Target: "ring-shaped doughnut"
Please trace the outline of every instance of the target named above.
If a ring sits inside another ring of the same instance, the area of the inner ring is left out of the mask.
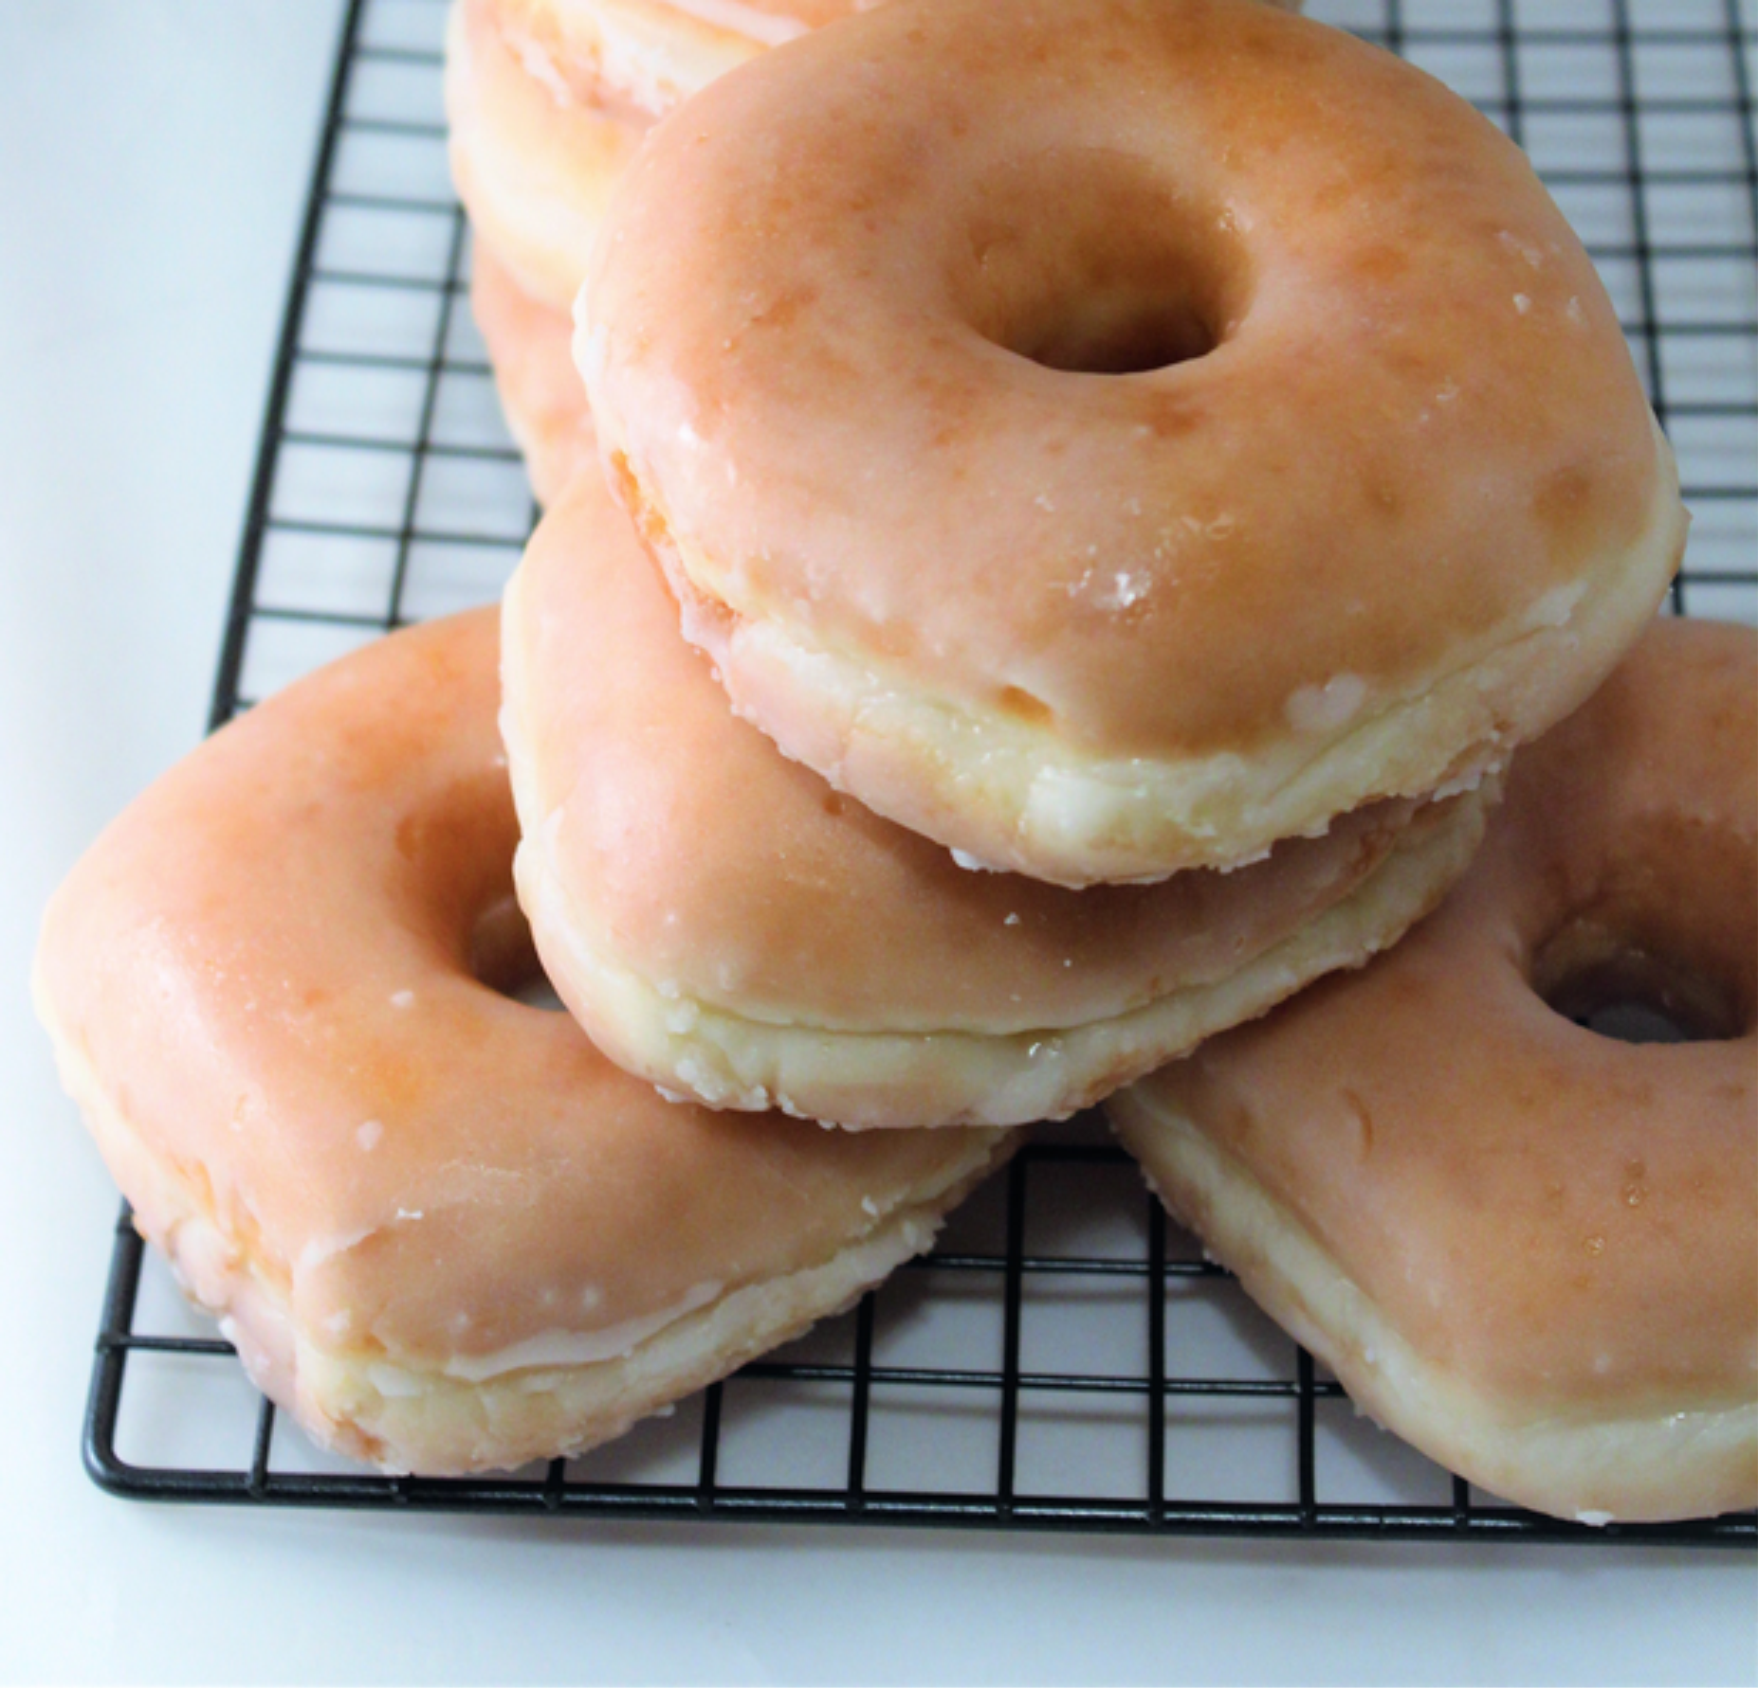
[[[577,351],[613,484],[669,573],[689,637],[710,651],[734,703],[785,749],[876,810],[992,866],[1072,885],[1239,863],[1370,799],[1465,785],[1584,698],[1653,612],[1684,543],[1675,471],[1594,268],[1517,148],[1473,108],[1416,69],[1343,33],[1243,0],[901,0],[770,52],[705,90],[649,137],[613,198],[581,302]]]
[[[391,1469],[444,1473],[507,1466],[592,1445],[844,1305],[931,1239],[940,1215],[1011,1146],[1012,1134],[986,1130],[849,1136],[778,1117],[719,1114],[666,1102],[599,1056],[571,1020],[496,992],[519,962],[510,873],[516,830],[495,724],[498,618],[485,610],[396,634],[295,685],[225,728],[133,804],[82,860],[51,904],[38,954],[35,992],[64,1074],[145,1234],[169,1256],[193,1297],[217,1313],[257,1382],[322,1441]]]
[[[599,1046],[632,1072],[720,1107],[783,1109],[855,1127],[1022,1122],[1069,1114],[1215,1031],[1261,1012],[1321,972],[1361,963],[1434,904],[1467,864],[1485,825],[1479,793],[1424,807],[1399,799],[1346,816],[1325,838],[1287,841],[1268,860],[1229,874],[1196,871],[1159,885],[1068,890],[1015,876],[966,873],[942,849],[836,793],[731,713],[700,656],[678,638],[672,601],[598,475],[579,479],[538,528],[508,589],[504,612],[503,729],[523,836],[515,873],[550,979]]]
[[[1225,1035],[1107,1104],[1119,1133],[1163,1196],[1276,1319],[1330,1365],[1357,1405],[1455,1472],[1512,1501],[1590,1522],[1691,1517],[1758,1505],[1758,635],[1743,627],[1661,622],[1582,711],[1516,758],[1482,852],[1441,910],[1359,974],[1322,982],[1260,1023]],[[1618,1042],[1566,1017],[1630,1000],[1661,1009],[1708,1039],[1667,1045]]]

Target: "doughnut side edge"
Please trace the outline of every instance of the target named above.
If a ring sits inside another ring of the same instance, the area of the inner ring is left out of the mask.
[[[1239,867],[1264,856],[1281,837],[1322,834],[1338,814],[1378,799],[1452,794],[1500,771],[1514,751],[1572,712],[1612,670],[1657,611],[1682,558],[1686,525],[1670,448],[1655,428],[1661,458],[1649,528],[1566,594],[1526,606],[1429,676],[1421,689],[1372,697],[1345,722],[1314,736],[1291,733],[1254,756],[1228,750],[1180,761],[1084,756],[1002,713],[976,714],[953,700],[912,694],[871,664],[801,638],[782,616],[752,615],[723,589],[722,570],[675,531],[627,453],[600,425],[600,446],[617,499],[628,509],[678,603],[683,636],[711,658],[736,714],[759,725],[781,750],[882,815],[940,842],[976,867],[1017,873],[1076,889],[1099,883],[1153,883],[1194,867]]]
[[[32,978],[36,1009],[54,1048],[58,1071],[147,1242],[163,1256],[190,1303],[218,1321],[250,1381],[322,1446],[391,1474],[459,1476],[585,1453],[850,1305],[905,1261],[929,1248],[949,1212],[1017,1150],[1020,1133],[1000,1129],[969,1132],[970,1151],[945,1176],[830,1257],[783,1277],[741,1286],[700,1307],[682,1306],[652,1331],[636,1332],[623,1354],[572,1364],[521,1364],[480,1379],[382,1354],[339,1352],[302,1327],[282,1278],[292,1279],[286,1263],[261,1260],[200,1202],[201,1181],[164,1162],[110,1094],[62,1024],[39,967]]]
[[[1358,888],[1225,977],[1176,989],[1125,1013],[1082,1024],[986,1034],[969,1028],[919,1031],[861,1030],[758,1020],[699,996],[663,992],[581,918],[551,851],[539,783],[523,752],[509,748],[509,769],[524,832],[515,859],[515,881],[549,977],[596,1044],[624,1069],[662,1088],[717,1108],[768,1108],[857,1129],[1015,1125],[1068,1116],[1225,1028],[1255,1017],[1320,976],[1365,962],[1435,907],[1468,866],[1483,836],[1496,787],[1459,796],[1446,811],[1420,819]],[[510,683],[507,709],[517,709],[518,684]]]
[[[1299,1218],[1182,1113],[1140,1084],[1104,1104],[1113,1129],[1173,1218],[1197,1234],[1207,1253],[1234,1273],[1245,1290],[1285,1331],[1332,1369],[1357,1409],[1453,1473],[1520,1506],[1579,1523],[1658,1522],[1708,1517],[1758,1504],[1758,1400],[1716,1409],[1595,1415],[1550,1404],[1499,1399],[1423,1356],[1404,1334],[1380,1315],[1362,1289]],[[1692,1464],[1682,1469],[1676,1455],[1689,1448]]]

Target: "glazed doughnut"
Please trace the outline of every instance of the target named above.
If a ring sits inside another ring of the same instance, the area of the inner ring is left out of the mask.
[[[1242,0],[901,0],[766,54],[710,87],[649,137],[614,197],[580,305],[576,345],[607,466],[735,704],[790,753],[872,808],[985,864],[1075,886],[1238,864],[1374,798],[1463,788],[1585,697],[1650,617],[1678,560],[1685,525],[1673,466],[1594,268],[1519,152],[1491,123],[1426,75],[1343,33]]]
[[[1440,911],[1358,975],[1324,982],[1262,1022],[1219,1038],[1108,1104],[1118,1131],[1165,1199],[1277,1320],[1330,1365],[1358,1406],[1460,1475],[1523,1505],[1589,1522],[1695,1517],[1758,1503],[1758,635],[1729,625],[1657,623],[1600,693],[1515,763],[1480,857]],[[1637,1045],[1602,1036],[1564,1016],[1631,1000],[1662,1008],[1707,1041]]]
[[[570,313],[611,190],[637,149],[648,124],[634,113],[614,114],[559,79],[535,38],[525,32],[506,33],[518,10],[507,0],[457,0],[448,19],[444,83],[450,165],[454,183],[475,230],[477,256],[487,246],[526,295],[554,311]]]
[[[551,980],[596,1043],[631,1072],[719,1107],[781,1109],[854,1127],[1023,1122],[1068,1114],[1214,1031],[1260,1012],[1322,971],[1360,963],[1434,904],[1467,863],[1483,832],[1483,804],[1475,793],[1443,806],[1391,801],[1348,816],[1323,839],[1289,841],[1264,862],[1229,875],[1197,871],[1161,885],[1071,891],[1015,877],[963,872],[942,849],[840,796],[731,713],[701,658],[677,637],[674,606],[600,477],[579,479],[540,525],[508,590],[504,612],[503,729],[523,838],[515,865],[519,891]]]
[[[633,114],[646,121],[662,118],[713,81],[764,50],[881,4],[883,0],[483,0],[508,42],[559,103],[580,103]],[[1293,10],[1299,0],[1275,0]]]
[[[1014,1134],[992,1131],[845,1135],[773,1116],[732,1116],[667,1103],[600,1057],[566,1015],[527,1006],[490,988],[520,971],[510,871],[516,828],[495,727],[497,621],[491,609],[400,633],[306,679],[223,730],[128,809],[86,856],[51,904],[38,956],[35,992],[63,1071],[142,1227],[236,1344],[254,1380],[324,1442],[390,1469],[447,1474],[509,1465],[590,1446],[846,1304],[931,1239],[941,1214],[1010,1149]]]
[[[508,426],[524,457],[535,496],[540,504],[548,505],[582,471],[599,478],[596,443],[582,385],[569,356],[570,318],[528,296],[488,250],[478,245],[472,253],[471,308],[486,347],[498,394]]]

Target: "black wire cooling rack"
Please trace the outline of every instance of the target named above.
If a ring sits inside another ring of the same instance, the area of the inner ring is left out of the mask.
[[[192,1313],[121,1214],[86,1418],[85,1460],[96,1481],[121,1495],[168,1500],[613,1516],[855,1521],[1139,1532],[1758,1544],[1758,1513],[1678,1525],[1584,1528],[1497,1504],[1356,1417],[1338,1387],[1163,1215],[1093,1118],[1044,1134],[954,1217],[938,1246],[844,1316],[594,1454],[486,1480],[386,1478],[322,1453],[250,1389],[225,1342]],[[496,597],[535,515],[466,303],[470,237],[447,172],[439,83],[445,0],[351,0],[344,25],[284,319],[214,697],[214,725],[301,673],[397,625]],[[1308,10],[1405,54],[1473,100],[1527,149],[1601,268],[1680,464],[1695,524],[1675,611],[1758,621],[1758,0],[1314,0]]]

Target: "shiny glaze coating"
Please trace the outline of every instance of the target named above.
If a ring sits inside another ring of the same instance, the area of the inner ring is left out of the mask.
[[[480,235],[512,262],[526,291],[557,310],[570,310],[611,188],[647,129],[709,83],[766,49],[863,10],[877,0],[454,0],[447,41],[446,89],[455,181]]]
[[[494,15],[500,28],[558,99],[632,112],[645,121],[663,117],[710,83],[763,50],[876,7],[885,0],[480,0]],[[1295,10],[1299,0],[1273,0]]]
[[[588,100],[578,100],[546,70],[543,56],[510,40],[499,25],[495,0],[456,0],[448,21],[444,83],[450,166],[455,188],[471,219],[477,248],[486,247],[530,299],[558,313],[570,313],[612,189],[632,159],[648,124],[637,115],[619,116]]]

